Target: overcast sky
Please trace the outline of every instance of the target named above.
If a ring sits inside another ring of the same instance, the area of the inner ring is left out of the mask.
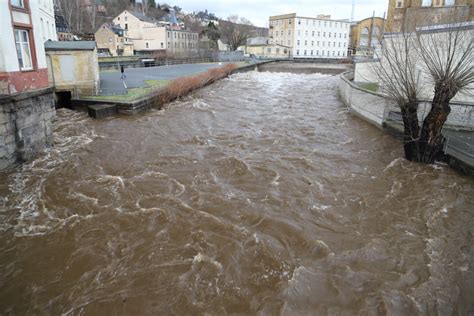
[[[352,0],[252,0],[203,0],[199,1],[193,0],[176,0],[169,2],[179,6],[185,11],[189,13],[195,11],[203,11],[206,9],[221,18],[226,18],[231,14],[237,14],[251,20],[256,26],[268,27],[268,16],[289,13],[296,13],[302,16],[315,16],[319,14],[329,14],[335,19],[351,19]],[[388,6],[388,0],[355,0],[355,20],[371,17],[374,10],[376,15],[382,17]]]

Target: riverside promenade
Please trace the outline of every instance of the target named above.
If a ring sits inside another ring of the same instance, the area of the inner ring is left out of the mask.
[[[121,79],[121,73],[119,70],[102,72],[100,74],[100,95],[122,95],[126,94],[128,89],[143,88],[155,84],[166,83],[167,81],[208,71],[210,69],[221,67],[223,63],[207,63],[203,64],[184,64],[163,66],[140,68],[128,68],[124,70],[125,78]]]

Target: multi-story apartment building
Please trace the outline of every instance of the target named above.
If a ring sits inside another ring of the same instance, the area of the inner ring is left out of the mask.
[[[54,9],[51,0],[37,0],[33,1],[25,0],[13,0],[7,1],[0,1],[0,29],[2,33],[0,37],[0,94],[14,94],[44,88],[48,86],[48,74],[46,58],[44,47],[44,41],[50,39],[55,39]]]
[[[405,31],[409,32],[415,30],[416,27],[438,24],[445,24],[451,22],[462,22],[474,20],[474,0],[389,0],[387,19],[387,25],[386,30],[389,32],[400,32]]]
[[[95,40],[97,44],[97,48],[100,55],[111,56],[132,56],[134,52],[134,47],[133,43],[126,37],[123,29],[117,26],[105,23],[99,27],[95,34]]]
[[[290,53],[290,58],[325,58],[336,59],[347,58],[349,41],[350,25],[349,20],[332,20],[330,16],[324,15],[320,15],[316,17],[308,17],[298,16],[295,13],[270,17],[269,30],[270,44],[280,46],[281,55],[289,56],[285,52],[287,49]]]
[[[125,36],[133,42],[135,51],[140,53],[144,53],[158,51],[164,51],[172,53],[188,53],[198,49],[198,33],[184,30],[175,25],[162,25],[155,20],[142,14],[136,12],[125,10],[113,20],[114,24],[119,26],[125,30]]]

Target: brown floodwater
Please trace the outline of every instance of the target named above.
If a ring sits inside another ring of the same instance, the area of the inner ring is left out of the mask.
[[[55,124],[55,146],[33,161],[0,173],[0,314],[131,315],[245,314],[282,315],[467,315],[474,312],[474,179],[459,174],[442,164],[427,166],[405,161],[398,141],[348,113],[337,97],[337,77],[327,75],[249,72],[235,75],[169,105],[163,110],[152,110],[137,116],[122,116],[101,120],[90,119],[86,114],[60,109]]]

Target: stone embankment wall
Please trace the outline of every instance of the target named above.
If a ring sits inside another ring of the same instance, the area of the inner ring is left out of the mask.
[[[342,74],[339,83],[339,89],[342,100],[349,108],[353,113],[368,121],[381,129],[384,122],[388,120],[390,112],[400,112],[399,108],[394,101],[390,100],[382,94],[364,89],[356,85],[352,80],[354,76],[353,70]],[[474,130],[474,104],[458,102],[451,104],[451,112],[445,125],[446,128],[461,130]],[[418,110],[418,115],[420,123],[430,111],[431,105],[429,101],[421,101]]]
[[[32,158],[45,148],[53,144],[52,125],[52,120],[55,115],[53,92],[52,88],[11,96],[0,97],[0,170],[7,168],[16,162],[28,160]]]

